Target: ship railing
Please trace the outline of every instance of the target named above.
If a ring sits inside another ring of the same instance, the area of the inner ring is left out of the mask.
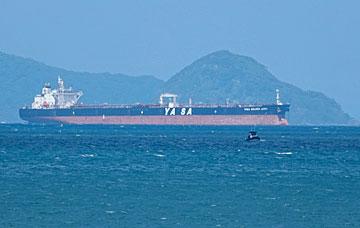
[[[143,108],[165,108],[169,107],[167,105],[153,104],[77,104],[69,108],[132,108],[136,107]],[[243,108],[260,107],[264,106],[277,105],[275,104],[190,104],[192,105],[184,104],[179,104],[175,107],[180,108],[190,108],[188,107],[196,108],[224,108],[229,107],[229,108],[233,107],[234,108],[238,107]],[[45,109],[64,108],[66,107],[53,106],[51,107],[43,108]],[[29,109],[33,108],[29,105],[27,105],[22,107],[24,109]],[[285,106],[290,105],[289,103],[283,103],[282,106]]]
[[[151,104],[89,104],[78,104],[72,107],[81,108],[132,108],[136,107],[143,108],[167,108],[168,106],[169,105]],[[190,107],[197,108],[209,108],[228,107],[260,107],[266,105],[275,105],[273,104],[190,104],[192,105],[184,104],[179,104],[175,106],[177,107],[175,108],[181,108],[186,107],[186,108]]]

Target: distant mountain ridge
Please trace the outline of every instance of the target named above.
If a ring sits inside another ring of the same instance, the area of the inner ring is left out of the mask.
[[[157,103],[159,94],[165,91],[178,94],[180,101],[185,102],[191,97],[193,102],[212,103],[224,103],[227,98],[232,102],[245,103],[273,103],[275,99],[275,89],[280,89],[283,101],[291,103],[290,114],[290,124],[303,124],[322,125],[326,124],[343,125],[354,124],[355,120],[343,112],[339,104],[321,93],[310,91],[304,91],[297,87],[280,81],[268,71],[266,67],[249,57],[234,54],[228,51],[217,51],[201,58],[186,67],[166,81],[161,80],[153,76],[131,76],[120,74],[76,72],[46,65],[33,60],[6,54],[0,52],[0,90],[2,94],[0,98],[0,121],[11,122],[19,122],[18,108],[26,104],[30,104],[35,94],[39,93],[42,85],[46,82],[55,83],[58,75],[62,76],[67,84],[83,91],[84,95],[80,101],[84,103]]]
[[[168,80],[165,84],[166,90],[177,94],[186,101],[190,96],[193,101],[200,101],[206,103],[222,103],[227,99],[237,102],[244,103],[275,103],[275,90],[280,88],[282,101],[291,103],[290,112],[290,123],[295,124],[311,124],[315,125],[330,124],[336,124],[345,125],[354,123],[354,119],[347,114],[343,112],[339,104],[334,100],[327,97],[322,93],[311,91],[305,91],[293,85],[280,81],[268,71],[266,67],[252,58],[234,54],[228,51],[217,51],[201,58],[185,68]]]

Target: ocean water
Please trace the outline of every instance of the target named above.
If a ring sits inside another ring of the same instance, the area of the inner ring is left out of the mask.
[[[360,128],[352,127],[256,127],[257,131],[262,138],[260,142],[249,143],[244,141],[250,127],[168,127],[112,126],[35,126],[2,124],[0,128],[0,227],[360,227]]]

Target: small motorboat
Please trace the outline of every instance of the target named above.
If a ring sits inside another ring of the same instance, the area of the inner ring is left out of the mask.
[[[246,139],[246,141],[256,141],[260,140],[260,137],[258,136],[256,131],[249,131],[249,133]]]

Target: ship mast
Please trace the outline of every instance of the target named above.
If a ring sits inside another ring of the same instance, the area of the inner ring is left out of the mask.
[[[65,90],[64,84],[64,80],[59,76],[58,77],[58,88],[59,92],[64,92]]]
[[[280,100],[280,90],[278,89],[276,89],[276,104],[278,105],[282,105],[283,104]]]

